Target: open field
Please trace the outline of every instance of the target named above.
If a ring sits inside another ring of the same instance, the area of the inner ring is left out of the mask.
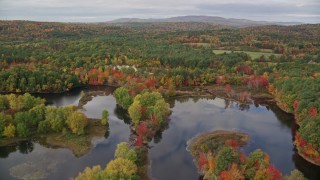
[[[259,52],[243,51],[239,51],[223,50],[213,50],[214,53],[217,54],[229,53],[234,52],[240,52],[238,53],[242,52],[246,53],[250,56],[251,56],[252,59],[255,59],[261,57],[263,54],[266,57],[268,57],[272,55],[279,56],[282,54],[278,54],[269,52]]]

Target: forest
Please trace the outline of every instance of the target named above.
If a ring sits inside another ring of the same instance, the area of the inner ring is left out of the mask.
[[[58,23],[23,21],[0,21],[0,92],[0,141],[16,137],[29,137],[37,133],[68,132],[78,135],[84,134],[89,122],[86,116],[74,107],[47,107],[43,99],[34,97],[29,94],[56,93],[66,92],[78,87],[105,85],[119,88],[113,93],[118,104],[127,111],[132,123],[132,128],[137,134],[133,145],[138,148],[146,145],[167,122],[170,111],[165,99],[177,96],[184,90],[194,91],[205,88],[209,89],[217,86],[223,88],[225,97],[235,98],[234,91],[240,87],[250,92],[269,94],[283,111],[293,114],[295,121],[299,127],[295,134],[294,143],[300,155],[307,160],[319,166],[320,160],[320,24],[312,24],[285,26],[274,25],[240,28],[234,28],[200,23]],[[136,168],[143,163],[137,159],[137,154],[128,148],[128,144],[119,144],[113,161],[106,166],[106,173],[97,173],[100,177],[137,179],[141,173]],[[268,157],[265,153],[256,150],[242,163],[251,163],[257,157],[259,162]],[[222,179],[236,167],[231,163],[215,173]],[[79,175],[77,179],[88,179],[84,176],[102,171],[102,167],[94,167]],[[224,146],[225,153],[236,153],[238,160],[240,151]],[[276,180],[282,177],[267,160],[269,170],[277,175]],[[108,111],[102,114],[102,124],[107,125]],[[237,100],[243,102],[248,98],[249,94],[240,94]],[[126,173],[118,172],[116,167],[123,164]],[[250,179],[254,177],[250,172],[241,176]],[[212,158],[212,154],[201,154],[207,158]]]

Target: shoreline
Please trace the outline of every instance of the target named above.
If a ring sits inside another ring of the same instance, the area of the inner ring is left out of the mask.
[[[285,111],[282,107],[277,104],[279,103],[275,97],[267,92],[259,90],[251,89],[245,86],[235,86],[237,85],[232,86],[232,95],[226,94],[225,90],[225,86],[221,85],[213,84],[206,86],[198,86],[180,87],[176,89],[176,93],[174,96],[170,96],[165,98],[171,100],[171,99],[187,97],[201,97],[205,98],[216,97],[236,102],[236,103],[250,105],[256,103],[263,105],[268,105],[269,103],[273,103],[283,111],[287,113],[293,114],[293,113]],[[86,88],[95,87],[109,87],[116,88],[120,86],[104,84],[106,85],[84,85],[75,87],[67,91],[57,92],[50,92],[30,93],[31,94],[41,95],[60,94],[67,93],[78,88],[82,89]],[[1,142],[0,147],[12,145],[17,144],[22,141],[31,139],[37,137],[37,135],[27,138],[16,138],[7,142]],[[250,97],[248,101],[241,101],[236,97],[243,92],[248,93]],[[320,167],[320,164],[316,162],[304,155],[298,150],[298,154],[306,160]],[[6,94],[10,93],[19,94],[28,93],[30,92],[0,92]],[[297,121],[295,118],[294,120],[296,123]]]
[[[89,119],[88,117],[88,122],[87,133],[84,135],[79,136],[77,135],[65,133],[60,133],[40,134],[36,134],[30,137],[26,138],[16,138],[5,140],[4,141],[0,143],[0,147],[13,146],[17,146],[20,142],[25,141],[32,141],[37,140],[38,143],[46,147],[51,147],[64,148],[68,149],[77,157],[83,156],[84,155],[88,153],[91,149],[93,144],[92,142],[95,137],[103,137],[108,130],[107,125],[105,128],[101,125],[99,120],[93,119]]]
[[[225,86],[218,85],[214,84],[215,85],[203,86],[199,86],[180,88],[176,90],[176,95],[169,97],[168,98],[168,99],[172,99],[182,97],[216,97],[221,98],[227,100],[234,101],[241,104],[245,104],[249,105],[254,103],[257,102],[260,104],[268,103],[269,102],[276,102],[274,98],[271,94],[269,94],[266,92],[259,91],[257,90],[247,88],[249,87],[241,86],[232,86],[232,91],[233,89],[232,95],[230,95],[226,94],[225,90]],[[250,97],[248,101],[240,101],[236,96],[243,92],[248,92]],[[192,90],[195,89],[196,87],[196,90]]]

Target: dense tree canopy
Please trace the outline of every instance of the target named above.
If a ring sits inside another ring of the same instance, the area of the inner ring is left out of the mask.
[[[87,124],[87,120],[86,116],[82,113],[77,111],[76,107],[45,107],[45,100],[40,98],[35,97],[27,93],[23,95],[8,94],[10,95],[1,95],[0,97],[2,104],[2,111],[0,111],[0,138],[4,137],[11,138],[16,136],[25,138],[31,136],[37,132],[41,133],[60,132],[64,130],[70,129],[72,133],[80,135],[85,133],[84,131]]]
[[[206,23],[130,23],[98,24],[44,23],[24,21],[0,21],[0,92],[14,92],[46,93],[68,91],[76,87],[88,85],[109,85],[119,87],[114,93],[117,103],[125,109],[127,109],[133,123],[135,138],[134,145],[141,146],[154,137],[155,133],[164,126],[170,110],[163,97],[173,96],[179,93],[181,89],[191,87],[195,89],[211,85],[226,85],[226,95],[233,98],[232,86],[244,86],[251,90],[266,91],[273,95],[279,107],[283,110],[294,114],[296,121],[300,127],[296,132],[295,143],[299,153],[316,164],[320,164],[320,138],[319,133],[320,115],[320,47],[319,24],[311,24],[291,26],[272,26],[237,28],[223,27]],[[87,118],[73,107],[45,107],[44,100],[32,96],[27,93],[23,95],[0,95],[0,138],[29,137],[35,132],[44,133],[69,131],[79,135],[85,133]],[[238,174],[240,179],[244,177],[260,178],[265,177],[274,178],[277,173],[272,166],[265,166],[254,173],[250,170],[239,176],[240,166],[229,159],[218,158],[221,162],[218,167],[214,166],[220,174],[224,172]],[[246,102],[250,95],[244,92],[237,98],[242,102]],[[101,124],[108,125],[108,113],[103,112]],[[233,154],[229,149],[225,149],[218,157]],[[98,167],[88,171],[88,177],[92,177],[92,173],[100,170]],[[121,177],[133,174],[116,174]],[[127,160],[118,160],[117,163],[121,164]]]

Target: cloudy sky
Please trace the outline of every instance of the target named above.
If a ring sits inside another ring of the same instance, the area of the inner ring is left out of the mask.
[[[242,18],[254,20],[281,21],[288,21],[314,23],[320,23],[320,0],[0,0],[0,20],[24,20],[47,21],[78,22],[100,22],[107,21],[119,18],[161,18],[177,16],[192,15],[200,15],[219,16],[229,18]]]

